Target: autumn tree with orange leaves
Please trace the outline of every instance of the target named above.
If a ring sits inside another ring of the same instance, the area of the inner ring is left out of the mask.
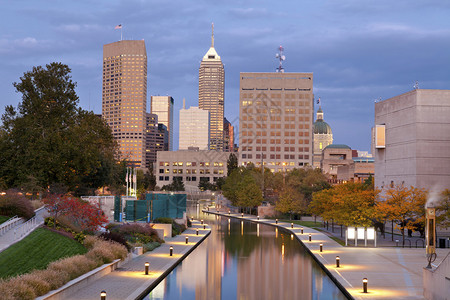
[[[425,190],[416,188],[411,186],[409,188],[402,185],[397,185],[386,190],[381,200],[377,205],[377,213],[386,219],[392,221],[397,224],[397,228],[399,228],[402,234],[402,244],[404,247],[405,239],[405,229],[410,229],[412,230],[416,228],[417,224],[423,223],[425,219],[425,206],[427,194]]]
[[[309,206],[309,211],[315,215],[319,215],[326,221],[332,220],[339,224],[347,226],[363,226],[367,227],[372,225],[372,220],[377,217],[377,211],[375,207],[376,198],[379,192],[378,190],[368,189],[364,184],[360,183],[349,182],[349,183],[338,185],[330,189],[320,191],[313,194],[313,199]]]

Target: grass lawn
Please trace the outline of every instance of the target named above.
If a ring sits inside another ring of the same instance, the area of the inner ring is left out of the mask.
[[[86,253],[88,251],[78,242],[66,237],[43,228],[38,228],[23,240],[13,245],[0,253],[0,278],[4,278],[30,272],[35,269],[45,269],[49,263],[62,258]]]
[[[1,216],[0,214],[0,224],[1,224],[5,222],[9,219],[11,218],[7,216]]]
[[[293,223],[298,225],[307,227],[314,228],[322,227],[322,223],[321,222],[307,221],[303,221],[295,220],[283,219],[285,220],[280,220],[280,221],[288,223]]]

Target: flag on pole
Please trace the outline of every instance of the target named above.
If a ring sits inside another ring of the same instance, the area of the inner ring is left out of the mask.
[[[118,25],[116,25],[114,29],[122,29],[122,25],[120,24]]]
[[[320,104],[320,96],[317,100],[317,104]]]

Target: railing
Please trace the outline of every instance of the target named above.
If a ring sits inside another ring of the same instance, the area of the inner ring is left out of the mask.
[[[420,241],[422,244],[422,248],[425,248],[425,244],[423,239],[418,239],[417,241],[416,239],[415,245],[417,249],[418,247],[418,242]]]
[[[16,216],[13,217],[9,219],[9,220],[5,222],[0,225],[0,236],[4,235],[7,232],[18,224],[18,222],[22,221],[22,218],[20,218]]]
[[[409,247],[410,249],[412,245],[411,244],[411,240],[407,239],[404,239],[406,240],[404,241],[409,243]],[[405,248],[405,247],[404,243],[402,247]]]
[[[41,224],[37,222],[36,216],[34,216],[26,222],[19,226],[14,231],[14,240],[21,238],[26,235],[30,232],[34,230],[34,229]]]

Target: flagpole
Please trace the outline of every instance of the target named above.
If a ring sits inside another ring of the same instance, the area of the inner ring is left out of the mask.
[[[122,25],[120,29],[121,29],[121,42],[123,40],[122,37],[123,25]]]

